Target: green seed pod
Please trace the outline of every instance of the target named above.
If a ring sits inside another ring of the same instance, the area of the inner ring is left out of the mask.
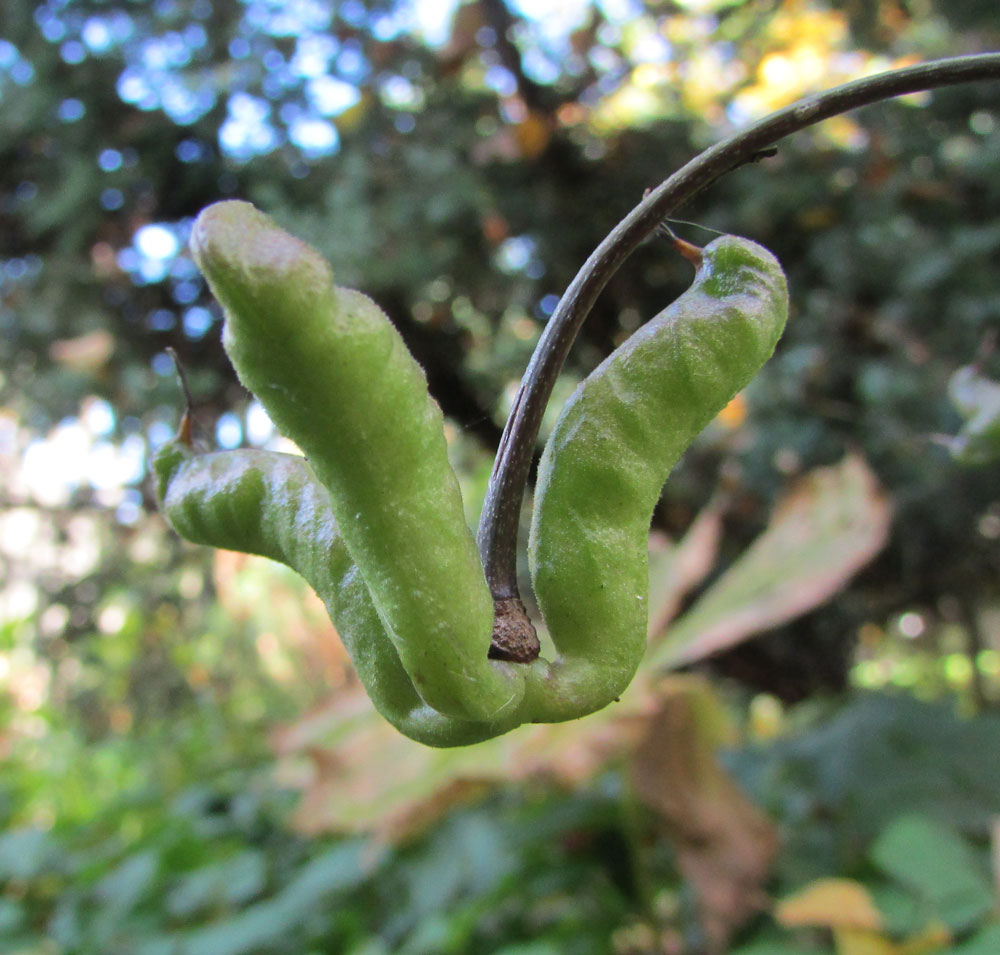
[[[263,556],[282,563],[299,573],[322,598],[371,700],[382,715],[407,736],[431,746],[467,745],[505,732],[515,725],[510,717],[505,723],[477,723],[450,718],[432,710],[419,696],[381,622],[367,588],[339,532],[326,489],[318,482],[305,458],[255,449],[197,454],[180,438],[159,449],[153,464],[161,509],[177,532],[190,541]]]
[[[686,446],[771,354],[786,317],[787,294],[781,269],[769,253],[749,241],[725,236],[705,249],[693,287],[593,372],[568,402],[541,460],[529,551],[536,590],[558,656],[521,664],[488,659],[494,610],[447,457],[440,411],[427,394],[425,379],[387,318],[362,294],[334,287],[329,268],[317,253],[243,202],[211,206],[196,222],[192,242],[196,258],[227,314],[223,342],[243,382],[256,394],[281,430],[300,445],[308,459],[259,451],[194,454],[186,427],[153,460],[161,506],[174,528],[189,540],[268,556],[299,571],[324,601],[375,707],[404,734],[433,746],[465,745],[503,733],[522,723],[570,720],[605,706],[627,686],[643,652],[646,624],[646,539],[652,508],[669,471]]]
[[[766,249],[746,239],[724,235],[704,248],[693,286],[630,338],[581,383],[562,410],[539,467],[529,545],[530,566],[538,604],[560,655],[555,665],[568,675],[580,672],[571,691],[557,695],[538,694],[533,718],[552,721],[597,710],[619,695],[632,679],[645,648],[648,611],[647,539],[652,513],[670,470],[697,435],[754,375],[772,354],[787,318],[787,286],[780,264]]]
[[[428,395],[425,377],[388,319],[374,303],[356,291],[334,287],[329,266],[315,250],[282,230],[247,202],[223,202],[208,208],[196,220],[191,241],[194,256],[225,311],[224,344],[242,382],[260,400],[280,430],[300,445],[320,483],[328,490],[334,515],[405,669],[423,700],[439,713],[475,721],[491,721],[515,710],[524,694],[524,678],[511,665],[487,660],[493,621],[493,604],[464,514],[458,483],[448,461],[440,410]]]

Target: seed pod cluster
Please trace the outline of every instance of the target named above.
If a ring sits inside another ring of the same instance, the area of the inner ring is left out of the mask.
[[[306,457],[247,450],[195,454],[184,433],[158,451],[154,467],[162,510],[176,530],[191,541],[268,556],[299,571],[323,600],[377,709],[405,734],[433,746],[464,745],[497,735],[524,723],[572,719],[600,709],[624,691],[641,659],[646,631],[646,537],[653,507],[667,475],[686,446],[770,356],[785,321],[788,300],[783,273],[771,254],[748,240],[726,236],[705,247],[694,285],[590,374],[566,404],[543,457],[534,507],[529,554],[536,593],[556,655],[521,664],[488,657],[495,612],[447,453],[440,410],[427,393],[425,377],[385,314],[362,294],[335,286],[329,267],[320,255],[245,202],[224,202],[204,210],[193,228],[192,252],[225,312],[224,345],[241,380]]]

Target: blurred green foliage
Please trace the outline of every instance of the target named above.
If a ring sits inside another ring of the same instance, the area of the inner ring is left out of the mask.
[[[619,772],[610,771],[574,792],[543,785],[503,789],[393,846],[366,836],[307,839],[291,834],[283,822],[292,796],[276,790],[264,767],[213,765],[202,755],[203,781],[111,798],[85,822],[10,827],[0,838],[1,952],[166,953],[173,955],[328,952],[425,954],[483,952],[589,953],[659,951],[654,940],[676,934],[695,946],[698,933],[690,903],[651,813],[639,808]],[[779,898],[829,871],[855,878],[871,893],[892,937],[905,938],[941,921],[962,946],[927,949],[947,954],[977,952],[997,933],[987,850],[988,821],[1000,811],[995,768],[969,756],[1000,747],[1000,719],[959,720],[944,706],[888,696],[866,696],[830,715],[814,710],[787,739],[734,752],[730,768],[778,821],[785,845],[771,889]],[[733,952],[833,952],[820,933],[788,931],[765,919],[745,932],[749,939]]]

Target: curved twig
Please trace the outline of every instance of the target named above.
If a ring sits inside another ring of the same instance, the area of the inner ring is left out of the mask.
[[[541,419],[555,381],[579,329],[603,287],[632,251],[678,206],[728,172],[763,155],[779,139],[836,115],[895,96],[973,81],[1000,79],[1000,52],[934,61],[868,77],[804,98],[702,152],[652,191],[612,230],[583,265],[564,294],[542,334],[524,376],[500,442],[479,525],[478,543],[488,583],[496,600],[518,598],[516,550],[520,508]]]

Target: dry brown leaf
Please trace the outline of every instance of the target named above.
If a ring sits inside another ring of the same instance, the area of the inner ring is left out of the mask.
[[[887,543],[892,508],[871,470],[859,455],[848,455],[838,465],[813,471],[801,478],[778,503],[767,529],[673,626],[668,636],[653,649],[647,662],[664,668],[685,665],[730,648],[752,636],[785,623],[822,604],[834,594]]]
[[[722,533],[722,521],[725,511],[725,497],[717,493],[699,513],[681,540],[675,544],[662,534],[655,532],[650,535],[649,575],[650,583],[648,632],[651,638],[659,635],[674,617],[684,596],[704,580],[715,564]]]
[[[225,550],[216,550],[213,559],[213,581],[219,602],[229,616],[238,620],[253,617],[258,649],[262,653],[269,649],[272,656],[279,655],[286,659],[285,679],[307,683],[311,691],[305,699],[313,699],[328,688],[338,689],[356,682],[349,657],[320,599],[305,582],[291,571],[264,558]]]
[[[51,342],[48,350],[50,359],[59,364],[77,371],[86,372],[93,372],[103,367],[110,358],[114,350],[114,338],[107,330],[99,329],[73,338],[61,339]]]
[[[735,930],[767,906],[764,888],[779,845],[775,827],[765,814],[754,805],[719,764],[715,752],[720,740],[718,705],[708,684],[696,678],[674,678],[634,755],[631,774],[638,796],[661,817],[677,850],[678,868],[697,893],[700,920],[711,952],[723,952]]]

